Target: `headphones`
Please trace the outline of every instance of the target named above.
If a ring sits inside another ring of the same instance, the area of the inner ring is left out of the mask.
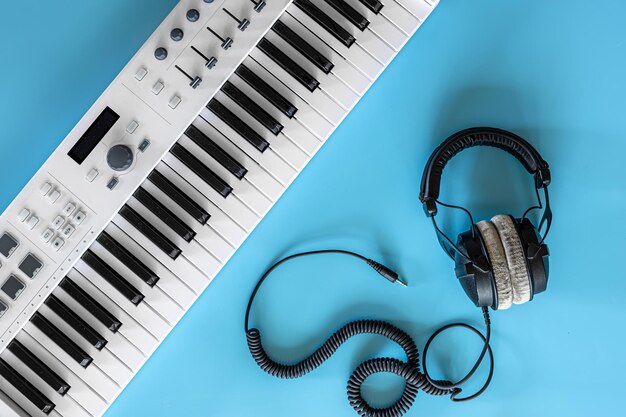
[[[543,292],[547,288],[549,250],[544,241],[550,229],[552,214],[549,203],[548,187],[551,179],[549,167],[535,148],[522,138],[508,131],[487,127],[479,127],[464,130],[454,134],[437,147],[430,157],[422,175],[420,198],[426,215],[431,218],[439,241],[442,247],[455,262],[455,273],[466,294],[476,306],[502,310],[532,300],[535,294]],[[485,220],[475,223],[470,212],[465,208],[442,203],[438,200],[442,175],[445,166],[457,153],[475,146],[489,146],[503,150],[515,157],[534,178],[536,195],[538,203],[525,211],[521,218],[500,214],[495,216],[489,221]],[[459,234],[455,245],[438,227],[435,218],[438,211],[438,205],[462,210],[470,217],[471,229]],[[538,228],[526,217],[531,210],[544,209]],[[545,208],[540,196],[540,189],[544,194]],[[545,225],[545,232],[542,238],[540,233]]]

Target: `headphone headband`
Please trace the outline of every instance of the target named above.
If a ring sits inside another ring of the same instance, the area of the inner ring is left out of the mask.
[[[452,135],[436,148],[429,158],[423,173],[421,184],[420,200],[423,204],[427,216],[432,217],[437,213],[436,201],[439,196],[442,174],[446,165],[455,155],[464,150],[476,146],[489,146],[503,150],[515,157],[529,173],[534,175],[536,188],[543,188],[550,184],[550,173],[548,163],[544,161],[539,153],[530,143],[513,133],[500,129],[488,127],[479,127],[463,130]]]

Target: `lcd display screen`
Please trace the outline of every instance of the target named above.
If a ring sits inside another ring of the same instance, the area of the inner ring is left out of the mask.
[[[119,115],[107,106],[86,131],[83,135],[76,143],[68,153],[68,156],[80,165],[90,154],[119,119]]]

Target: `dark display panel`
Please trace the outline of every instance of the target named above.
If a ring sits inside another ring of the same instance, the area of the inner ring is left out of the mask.
[[[114,125],[120,117],[118,114],[108,107],[103,110],[103,111],[86,131],[83,135],[76,143],[68,153],[68,156],[80,165],[90,154]]]

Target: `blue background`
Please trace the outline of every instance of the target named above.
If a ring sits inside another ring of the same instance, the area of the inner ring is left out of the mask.
[[[408,415],[495,416],[617,414],[623,409],[624,337],[626,278],[624,271],[626,188],[624,171],[626,96],[626,3],[619,1],[558,0],[531,2],[519,0],[444,0],[234,257],[106,414],[110,416],[354,416],[345,396],[345,382],[355,366],[366,358],[383,355],[402,357],[398,348],[376,336],[351,339],[327,364],[300,380],[286,381],[271,378],[256,367],[247,350],[242,325],[244,307],[254,281],[274,259],[304,249],[335,247],[357,250],[397,268],[410,283],[408,290],[384,281],[350,259],[338,257],[298,261],[283,268],[263,287],[253,317],[274,356],[291,361],[312,350],[343,322],[364,317],[390,320],[413,335],[421,348],[429,333],[441,324],[460,319],[480,326],[480,312],[471,305],[454,279],[451,263],[441,251],[417,200],[421,169],[435,145],[457,129],[478,125],[492,125],[513,130],[533,143],[552,166],[551,196],[556,219],[548,241],[552,251],[549,290],[529,304],[493,314],[493,346],[497,363],[493,382],[486,394],[474,402],[459,404],[421,394]],[[174,0],[94,1],[60,0],[53,2],[4,2],[0,5],[2,50],[0,70],[0,205],[5,208],[176,3]],[[502,212],[520,213],[533,199],[532,181],[510,156],[483,149],[469,151],[451,163],[444,178],[442,200],[470,205],[478,219]],[[442,338],[433,352],[431,369],[451,378],[461,376],[480,347],[478,342],[459,331]],[[389,375],[369,378],[365,393],[380,406],[398,396],[403,381]],[[449,212],[441,214],[445,229],[455,234],[467,228],[462,217]]]

